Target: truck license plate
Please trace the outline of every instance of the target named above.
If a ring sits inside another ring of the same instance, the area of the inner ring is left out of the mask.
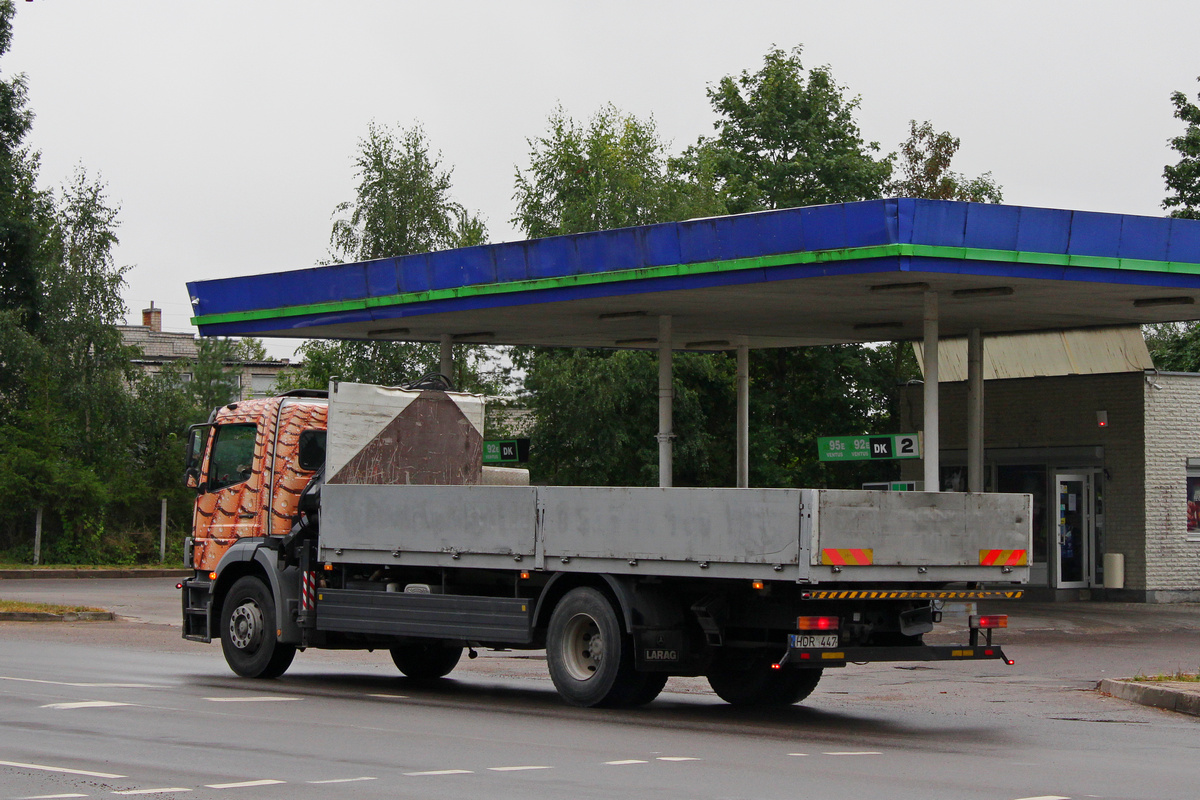
[[[814,635],[804,634],[789,634],[789,644],[791,648],[803,648],[824,649],[837,648],[839,645],[839,636],[836,634]]]

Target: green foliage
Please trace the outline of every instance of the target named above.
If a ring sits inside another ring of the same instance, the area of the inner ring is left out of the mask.
[[[300,368],[280,379],[275,387],[280,391],[302,388],[325,389],[333,377],[348,381],[374,383],[393,386],[404,384],[430,373],[440,371],[440,345],[425,343],[402,343],[383,341],[333,341],[311,340],[300,347],[303,362]],[[457,390],[493,395],[503,393],[507,377],[497,364],[495,354],[480,346],[453,345],[454,375],[447,376]]]
[[[657,415],[657,359],[653,352],[537,349],[533,354],[526,381],[529,408],[535,413],[536,423],[532,437],[530,469],[536,481],[554,484],[640,485],[649,486],[658,484]],[[674,481],[676,485],[730,485],[733,481],[734,457],[731,437],[734,415],[735,362],[729,356],[691,353],[676,355],[673,365],[675,450]]]
[[[199,409],[211,409],[225,405],[238,399],[240,395],[240,373],[226,366],[241,360],[241,346],[238,340],[223,338],[202,338],[197,341],[197,357],[189,363],[192,373],[189,387],[194,405]]]
[[[32,125],[33,113],[26,107],[27,91],[25,76],[20,74],[8,79],[0,79],[0,312],[14,312],[17,324],[29,331],[36,328],[40,315],[37,272],[44,240],[48,232],[50,210],[48,198],[36,189],[35,182],[39,157],[21,144]],[[12,21],[15,11],[12,0],[0,0],[0,58],[7,53],[11,46]]]
[[[441,169],[440,154],[431,154],[428,140],[419,124],[397,133],[371,122],[366,139],[360,140],[356,161],[357,195],[355,200],[339,204],[335,213],[346,215],[335,219],[330,240],[332,257],[342,260],[362,260],[427,252],[482,243],[486,236],[482,220],[450,197],[451,171]]]
[[[1143,332],[1149,352],[1156,368],[1163,371],[1186,372],[1200,372],[1200,324],[1185,322],[1171,322],[1143,326]]]
[[[1172,94],[1171,99],[1175,109],[1174,116],[1186,125],[1184,133],[1170,140],[1171,147],[1179,153],[1180,158],[1177,164],[1165,166],[1163,175],[1170,193],[1163,202],[1163,207],[1170,210],[1170,216],[1178,218],[1200,219],[1200,106],[1190,102],[1184,93],[1177,91]]]
[[[517,170],[514,197],[518,209],[512,221],[531,238],[655,223],[721,212],[714,191],[706,198],[684,179],[673,166],[652,119],[643,121],[608,104],[603,107],[584,125],[568,117],[560,106],[550,115],[548,134],[530,140],[530,165],[526,171]]]
[[[860,103],[858,96],[847,98],[825,65],[806,72],[801,62],[801,47],[786,52],[774,47],[766,53],[761,70],[723,78],[707,92],[718,118],[716,140],[701,139],[688,156],[704,161],[697,151],[711,150],[712,170],[730,213],[876,198],[880,196],[892,170],[892,155],[877,159],[878,143],[866,143],[861,137],[855,114]]]
[[[517,223],[532,237],[716,214],[879,197],[891,173],[892,155],[876,159],[877,144],[863,142],[854,118],[859,99],[846,98],[825,67],[805,73],[798,48],[789,53],[772,48],[759,71],[725,78],[708,92],[718,117],[716,138],[703,138],[676,157],[668,156],[652,125],[605,106],[585,127],[555,112],[547,136],[531,140],[530,167],[516,174]],[[754,485],[857,485],[860,481],[893,477],[894,465],[825,466],[816,461],[816,435],[892,432],[898,416],[896,385],[916,375],[915,363],[907,346],[837,346],[751,352],[751,479]],[[526,372],[526,404],[534,413],[530,464],[535,480],[556,483],[651,485],[657,483],[657,360],[654,353],[520,349],[517,362]],[[674,482],[679,485],[731,485],[734,480],[734,359],[728,354],[675,353],[673,360],[675,451]]]
[[[890,184],[888,191],[896,196],[917,198],[997,203],[1002,202],[1002,188],[993,179],[990,172],[972,179],[950,170],[951,161],[960,147],[960,139],[947,132],[936,132],[929,120],[920,124],[910,119],[910,136],[900,147],[900,179]]]
[[[366,139],[360,140],[356,163],[357,192],[355,200],[339,204],[331,236],[331,254],[335,260],[352,261],[413,254],[486,243],[486,225],[478,215],[471,214],[451,197],[451,171],[441,169],[440,154],[431,154],[429,142],[419,124],[398,133],[371,122]],[[396,386],[440,369],[440,345],[386,341],[335,341],[311,340],[299,348],[303,366],[276,385],[282,390],[297,388],[325,389],[331,377]],[[481,392],[491,385],[484,366],[489,358],[482,347],[455,346],[455,388]]]

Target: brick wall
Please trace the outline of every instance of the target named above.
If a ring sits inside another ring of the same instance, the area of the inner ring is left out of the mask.
[[[1162,594],[1164,599],[1197,599],[1186,594],[1200,595],[1200,541],[1188,541],[1186,526],[1186,466],[1188,458],[1200,458],[1200,374],[1154,374],[1144,383],[1146,427],[1144,450],[1146,466],[1145,543],[1148,589]],[[1163,387],[1156,390],[1151,384]]]

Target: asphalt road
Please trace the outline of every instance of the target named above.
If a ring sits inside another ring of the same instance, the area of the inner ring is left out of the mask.
[[[806,704],[770,713],[731,709],[706,690],[703,680],[673,680],[659,701],[636,711],[579,710],[560,703],[536,654],[487,653],[431,687],[399,677],[385,653],[304,652],[281,680],[260,682],[235,678],[224,665],[219,647],[183,642],[176,627],[149,622],[83,623],[0,623],[0,797],[343,798],[779,798],[1085,798],[1191,798],[1200,770],[1200,721],[1102,696],[1093,690],[1098,678],[1141,671],[1166,671],[1200,664],[1200,607],[1107,606],[1030,607],[1004,641],[1017,666],[986,662],[895,666],[873,665],[830,671]],[[152,586],[126,587],[133,617],[153,620],[179,600],[172,582],[160,579]],[[74,592],[120,592],[118,581],[61,581],[59,601]],[[0,597],[10,598],[24,588],[0,582]],[[36,588],[48,600],[53,588]]]

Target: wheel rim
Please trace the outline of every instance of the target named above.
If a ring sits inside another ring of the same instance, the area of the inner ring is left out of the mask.
[[[264,618],[260,607],[251,600],[247,600],[232,611],[229,624],[230,641],[234,647],[240,650],[255,650],[262,640],[264,631]]]
[[[604,640],[596,620],[586,614],[577,614],[568,621],[565,627],[561,650],[562,662],[568,674],[575,680],[586,681],[594,677],[600,669],[603,662],[605,651]]]

